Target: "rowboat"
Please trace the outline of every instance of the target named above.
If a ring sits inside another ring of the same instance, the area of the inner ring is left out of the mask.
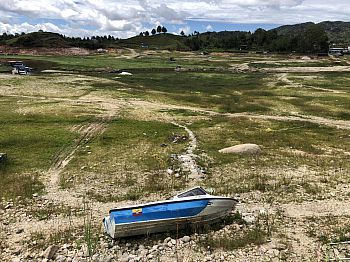
[[[106,233],[113,238],[117,238],[161,232],[172,231],[182,229],[188,226],[199,226],[211,224],[221,220],[221,219],[230,214],[237,204],[237,200],[229,197],[215,196],[210,194],[200,187],[196,187],[179,194],[167,200],[147,203],[139,205],[134,205],[111,209],[108,216],[103,219],[103,222]]]

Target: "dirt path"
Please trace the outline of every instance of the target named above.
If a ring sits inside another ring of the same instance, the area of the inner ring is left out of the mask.
[[[287,73],[281,73],[276,75],[276,79],[279,81],[284,82],[289,87],[296,88],[300,88],[311,89],[321,91],[328,92],[336,94],[345,94],[348,92],[343,91],[330,89],[318,87],[310,86],[306,87],[302,84],[301,83],[297,83],[289,79]],[[298,78],[306,78],[309,76],[301,76]],[[271,83],[271,85],[275,85],[277,83]]]
[[[75,142],[73,146],[63,149],[60,154],[56,157],[48,172],[48,180],[46,184],[46,189],[48,193],[57,192],[59,189],[59,185],[60,175],[63,170],[69,163],[73,158],[79,148],[80,148],[84,145],[90,142],[94,138],[102,133],[106,127],[106,123],[101,122],[99,123],[89,123],[85,125],[80,126],[78,131],[81,135]]]
[[[350,72],[350,66],[330,66],[326,67],[281,67],[275,68],[271,67],[271,68],[258,69],[263,72],[282,73],[296,72],[299,73],[310,73],[329,72]]]
[[[141,54],[137,53],[134,49],[128,48],[126,48],[124,49],[129,51],[129,54],[122,55],[118,57],[115,58],[121,58],[132,59],[137,57]]]
[[[320,200],[309,202],[304,202],[296,204],[292,203],[286,204],[281,205],[282,209],[283,209],[286,216],[293,218],[314,217],[312,216],[320,217],[332,215],[337,216],[350,216],[350,201],[343,201],[328,199],[326,200]]]
[[[335,128],[350,130],[350,121],[346,120],[340,120],[321,117],[309,115],[302,115],[302,114],[286,116],[278,115],[268,115],[249,113],[241,112],[243,113],[221,113],[210,110],[194,107],[184,106],[170,105],[152,102],[144,101],[138,101],[129,101],[129,105],[135,107],[139,106],[146,107],[153,110],[168,110],[179,109],[192,111],[192,112],[204,114],[210,116],[224,116],[232,118],[238,118],[242,117],[247,118],[267,120],[286,121],[290,121],[305,122],[327,126]]]
[[[186,126],[178,124],[179,123],[172,122],[172,124],[179,127],[184,129],[188,134],[189,138],[189,145],[185,153],[181,155],[177,156],[182,166],[183,170],[189,172],[189,178],[191,179],[190,184],[194,186],[197,182],[197,181],[203,177],[203,174],[200,167],[198,165],[196,161],[197,156],[194,152],[197,147],[197,140],[193,132]]]

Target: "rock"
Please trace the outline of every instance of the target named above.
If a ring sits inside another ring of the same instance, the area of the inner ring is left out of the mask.
[[[15,233],[17,234],[20,234],[24,232],[24,229],[21,228],[17,230],[16,231]]]
[[[182,240],[182,242],[186,243],[190,241],[192,239],[188,236],[184,236],[181,240]]]
[[[118,74],[120,75],[129,76],[130,76],[133,74],[125,71],[122,72]]]
[[[254,223],[256,219],[254,215],[250,214],[242,214],[242,218],[245,222],[245,223],[249,225]]]
[[[88,245],[82,245],[81,250],[82,253],[81,257],[88,257],[89,255],[89,250],[87,246]]]
[[[55,260],[57,262],[66,262],[66,257],[62,255],[58,255]]]
[[[271,249],[267,251],[266,254],[272,257],[277,257],[279,254],[279,250],[275,249]]]
[[[276,249],[281,251],[282,250],[286,250],[287,249],[287,245],[286,245],[282,243],[278,243],[275,248],[276,248]]]
[[[121,256],[120,261],[123,262],[128,262],[129,260],[129,255],[126,253],[125,253]]]
[[[20,254],[21,252],[21,248],[17,247],[16,249],[12,251],[12,254],[16,256]]]
[[[301,57],[301,60],[310,60],[312,59],[308,56],[305,56]]]
[[[171,241],[172,238],[170,237],[168,237],[164,239],[164,243],[169,243],[167,242]]]
[[[261,149],[258,145],[254,144],[239,144],[241,145],[237,145],[219,150],[220,153],[233,154],[243,154],[254,155],[259,154],[261,153]]]
[[[56,245],[52,245],[48,247],[47,247],[43,254],[43,257],[48,259],[52,259],[58,250],[60,248]]]

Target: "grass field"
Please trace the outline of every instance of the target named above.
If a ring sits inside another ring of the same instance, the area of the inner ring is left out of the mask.
[[[0,153],[6,153],[8,158],[0,166],[0,200],[7,201],[37,201],[33,194],[43,195],[55,203],[49,208],[32,207],[27,213],[36,221],[49,221],[61,215],[65,218],[72,215],[72,210],[78,210],[77,219],[81,219],[81,212],[74,206],[76,198],[90,201],[95,209],[102,212],[106,206],[163,199],[195,183],[211,189],[218,194],[239,195],[244,203],[271,209],[272,213],[287,207],[317,201],[327,209],[329,201],[350,201],[350,190],[345,186],[350,178],[350,140],[349,125],[350,115],[349,74],[338,70],[326,72],[276,72],[275,68],[330,68],[347,65],[347,57],[340,60],[324,59],[305,60],[279,55],[270,55],[215,53],[205,55],[194,53],[136,50],[129,54],[127,49],[120,53],[85,56],[32,56],[0,57],[0,61],[11,59],[21,59],[37,69],[32,75],[24,76],[11,75],[5,66],[0,66]],[[295,220],[312,242],[323,246],[327,241],[344,239],[349,231],[338,216],[328,230],[315,233],[317,226],[326,224],[328,219],[318,217],[318,212],[311,211],[313,218],[302,219],[283,215],[278,216],[280,228],[284,233],[283,237],[275,231],[266,233],[266,228],[247,227],[230,242],[234,230],[219,237],[209,236],[202,240],[202,246],[210,245],[215,250],[243,249],[247,246],[256,247],[266,244],[268,238],[273,241],[287,241],[292,248],[289,255],[301,252],[290,231]],[[175,156],[185,153],[190,141],[187,131],[173,123],[187,126],[196,135],[196,163],[206,171],[203,180],[191,181]],[[243,143],[257,143],[262,149],[262,154],[255,156],[223,154],[217,150]],[[48,239],[60,244],[64,240],[31,232],[42,245]],[[119,75],[113,69],[122,69],[133,74],[128,76]],[[94,227],[98,228],[101,213],[97,213]],[[69,234],[69,242],[77,239]],[[168,169],[173,170],[176,176],[169,174]],[[45,73],[40,70],[59,70]],[[181,70],[175,71],[177,65],[181,66]],[[184,140],[173,140],[182,136]]]

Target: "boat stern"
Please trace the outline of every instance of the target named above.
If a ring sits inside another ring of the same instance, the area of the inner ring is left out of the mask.
[[[115,238],[115,226],[114,219],[110,219],[112,218],[110,216],[106,216],[103,220],[104,230],[105,228],[105,233],[106,233],[113,238]]]

